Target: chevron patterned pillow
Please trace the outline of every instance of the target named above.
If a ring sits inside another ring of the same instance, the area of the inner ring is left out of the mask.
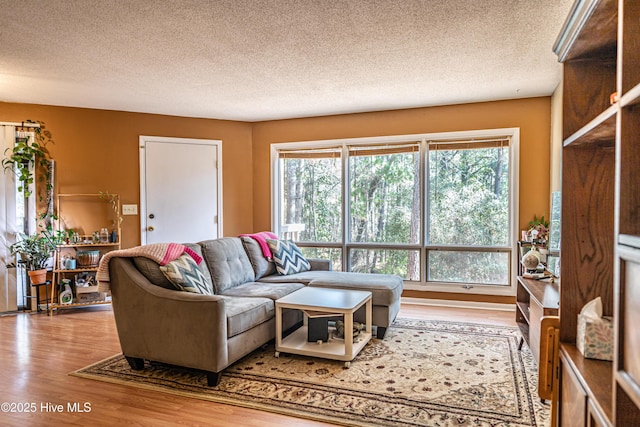
[[[162,272],[168,280],[172,283],[176,290],[203,294],[208,295],[214,295],[212,288],[208,283],[205,277],[196,263],[189,254],[184,253],[177,259],[159,267]]]
[[[277,272],[281,275],[287,275],[307,271],[311,269],[309,261],[305,258],[298,247],[292,241],[286,240],[279,240],[267,239],[267,242],[273,254],[273,260],[276,266]]]

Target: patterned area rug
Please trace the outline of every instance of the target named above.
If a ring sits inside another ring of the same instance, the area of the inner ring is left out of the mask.
[[[217,388],[207,388],[205,375],[201,372],[146,361],[144,370],[132,371],[121,354],[72,373],[77,376],[147,388],[190,397],[345,425],[360,426],[547,426],[549,422],[549,407],[542,404],[536,394],[537,372],[528,347],[516,350],[520,335],[517,328],[460,323],[399,319],[388,330],[384,340],[372,339],[347,369],[342,362],[301,356],[282,354],[275,359],[273,344],[255,352],[225,370]]]

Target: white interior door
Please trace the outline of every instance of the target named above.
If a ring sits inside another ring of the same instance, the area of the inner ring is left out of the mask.
[[[195,242],[219,237],[221,233],[221,166],[220,157],[221,141],[140,136],[141,189],[141,244],[176,242]]]

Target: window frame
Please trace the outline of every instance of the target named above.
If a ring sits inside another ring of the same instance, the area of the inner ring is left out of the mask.
[[[519,161],[520,127],[462,131],[339,139],[274,143],[270,145],[271,214],[272,231],[280,236],[280,225],[282,186],[279,166],[280,150],[315,149],[341,146],[342,188],[342,241],[333,243],[323,242],[297,242],[300,247],[325,247],[340,248],[342,252],[342,263],[347,269],[351,249],[385,249],[418,250],[420,254],[420,281],[405,280],[405,289],[410,290],[507,296],[515,295],[518,257],[515,237],[519,235]],[[426,188],[429,181],[428,145],[437,141],[490,139],[506,136],[509,140],[509,223],[508,244],[504,246],[476,247],[451,245],[426,245],[428,238],[428,200]],[[349,186],[350,181],[348,159],[349,147],[361,145],[406,144],[410,142],[417,143],[420,149],[420,184],[423,191],[420,192],[420,211],[421,230],[419,242],[415,244],[397,244],[350,242],[351,230],[348,216],[350,199]],[[441,249],[462,249],[477,251],[509,252],[509,285],[468,284],[427,281],[427,258],[430,251]]]

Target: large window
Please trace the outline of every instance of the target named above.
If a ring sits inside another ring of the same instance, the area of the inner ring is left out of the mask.
[[[418,251],[392,249],[383,245],[420,244],[420,202],[419,143],[389,146],[364,145],[348,147],[349,158],[348,167],[349,183],[348,187],[350,198],[348,213],[350,228],[350,242],[355,244],[362,243],[369,244],[362,247],[355,247],[349,251],[349,271],[397,274],[409,280],[419,280],[420,268],[419,263],[420,259]]]
[[[295,240],[307,256],[332,259],[336,270],[398,274],[412,286],[433,289],[490,289],[509,288],[511,280],[514,225],[515,181],[518,129],[446,134],[273,144],[273,228],[281,237]]]
[[[506,248],[509,244],[509,189],[509,140],[502,139],[495,141],[429,143],[428,232],[428,281],[505,285],[509,283],[509,253],[500,252],[500,248]],[[454,250],[450,247],[464,247]]]

